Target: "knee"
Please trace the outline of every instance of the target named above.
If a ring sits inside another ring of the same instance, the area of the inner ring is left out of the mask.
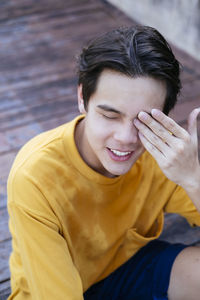
[[[196,300],[200,299],[200,247],[188,247],[181,251],[175,260],[171,272],[168,293],[168,298],[171,300],[183,300],[185,299]]]

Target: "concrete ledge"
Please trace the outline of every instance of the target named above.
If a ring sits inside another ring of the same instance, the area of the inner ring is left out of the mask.
[[[185,51],[200,61],[200,16],[200,0],[192,0],[188,1],[178,0],[139,0],[141,1],[133,0],[108,0],[108,2],[114,5],[119,8],[129,16],[139,23],[157,28],[168,40],[176,46]]]

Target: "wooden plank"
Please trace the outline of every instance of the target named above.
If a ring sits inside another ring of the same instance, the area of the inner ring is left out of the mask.
[[[69,0],[65,1],[59,0],[55,1],[51,0],[40,0],[40,6],[36,1],[32,0],[27,1],[23,0],[18,0],[17,2],[14,0],[7,0],[5,1],[1,0],[0,5],[0,21],[4,21],[4,22],[8,19],[12,18],[13,19],[18,18],[22,16],[24,16],[43,13],[45,11],[51,12],[53,9],[53,11],[57,10],[61,10],[65,8],[69,8],[80,5],[87,4],[92,1],[82,0]]]
[[[63,116],[56,116],[53,118],[46,120],[40,121],[39,123],[41,127],[45,131],[51,129],[56,128],[56,127],[61,125],[72,120],[73,119],[79,114],[78,109],[76,109],[69,112]]]
[[[45,113],[42,116],[42,111],[38,108],[34,108],[36,112],[39,110],[37,118],[30,117],[29,122],[21,122],[20,127],[14,127],[9,130],[8,129],[4,132],[3,136],[5,141],[3,146],[1,148],[0,154],[3,155],[14,151],[18,151],[23,145],[33,137],[42,132],[44,128],[48,128],[48,129],[52,128],[51,123],[61,125],[61,118],[64,123],[71,119],[74,116],[78,115],[78,110],[74,108],[74,103],[70,104],[63,102],[56,104],[50,102],[49,105],[45,105],[44,108]],[[46,123],[45,127],[41,124]],[[55,113],[52,112],[55,107]],[[23,133],[23,129],[24,131],[26,133]]]
[[[190,101],[195,99],[199,99],[198,103],[200,104],[200,80],[199,76],[197,79],[196,77],[191,80],[184,83],[182,91],[182,97],[181,95],[180,100],[184,102],[190,100]]]
[[[5,208],[6,208],[7,204],[7,181],[8,171],[9,173],[7,166],[5,169],[4,167],[4,172],[7,173],[3,175],[2,172],[1,172],[0,173],[0,209]],[[6,163],[1,158],[1,153],[0,156],[0,162]],[[0,171],[3,171],[2,170],[2,168],[0,168]]]
[[[88,21],[88,16],[87,19],[86,25],[80,27],[79,23],[77,27],[77,33],[70,41],[67,35],[73,36],[72,32],[76,30],[73,26],[70,27],[64,24],[62,26],[62,30],[54,32],[45,32],[49,29],[44,27],[44,33],[40,27],[40,33],[32,35],[28,32],[27,36],[21,35],[18,41],[9,38],[11,42],[2,48],[0,52],[1,64],[1,71],[0,76],[2,73],[1,79],[1,83],[13,82],[14,79],[20,81],[16,75],[17,70],[22,75],[22,79],[27,76],[27,69],[28,71],[28,76],[33,73],[38,72],[37,64],[40,71],[47,63],[48,65],[58,67],[58,61],[62,59],[62,64],[66,59],[66,69],[68,69],[68,64],[71,64],[71,60],[75,62],[74,57],[75,52],[79,53],[82,44],[96,33],[95,29],[92,25],[94,21]],[[104,31],[107,27],[105,25],[100,27],[100,31]],[[1,91],[5,89],[5,86],[1,85]],[[4,39],[2,45],[6,44]],[[15,49],[14,54],[12,49]],[[10,31],[6,34],[9,35]]]
[[[7,300],[7,298],[10,294],[11,291],[10,286],[10,280],[8,280],[10,279],[6,280],[2,282],[0,282],[0,300]]]
[[[52,74],[38,74],[37,78],[28,78],[23,81],[18,82],[11,84],[5,85],[0,91],[0,98],[6,97],[10,90],[14,90],[14,95],[11,96],[9,100],[12,101],[14,98],[14,96],[21,99],[21,103],[17,106],[15,102],[12,108],[12,105],[10,105],[9,109],[5,109],[0,112],[1,119],[0,120],[1,121],[4,114],[9,112],[11,108],[16,109],[20,108],[22,110],[27,108],[23,108],[24,103],[32,106],[39,103],[47,101],[53,97],[55,102],[55,97],[72,96],[76,91],[76,84],[77,80],[74,77],[73,73],[64,72],[66,73],[57,75],[56,73]]]
[[[2,155],[8,153],[12,151],[16,151],[30,139],[34,136],[42,132],[43,131],[39,124],[37,122],[33,122],[31,123],[26,125],[19,128],[13,127],[12,129],[8,130],[3,133],[0,133],[0,138],[1,140],[1,134],[3,138],[1,142],[0,155]]]
[[[182,67],[181,76],[181,80],[184,85],[185,82],[189,82],[191,81],[198,76],[198,70],[196,70],[196,69],[185,66]]]
[[[200,96],[199,98],[191,99],[186,101],[182,103],[183,102],[178,102],[174,109],[170,112],[170,116],[174,119],[179,123],[182,124],[187,121],[189,114],[193,109],[199,106],[200,106]]]
[[[55,97],[59,97],[72,96],[76,91],[76,84],[77,80],[74,78],[74,74],[66,72],[63,75],[62,73],[58,75],[55,72],[53,75],[53,69],[51,74],[38,74],[37,78],[32,78],[28,77],[22,81],[18,82],[14,82],[11,84],[4,85],[4,87],[0,89],[0,98],[8,99],[6,101],[11,103],[7,105],[7,108],[2,109],[0,112],[0,123],[5,113],[7,116],[12,109],[14,111],[18,109],[23,110],[28,110],[24,105],[34,105],[42,102],[49,101],[49,99],[54,99],[55,102]],[[20,99],[17,105],[15,101],[12,106],[12,102],[16,97]],[[14,92],[10,95],[11,90]],[[5,107],[6,106],[6,102],[4,102]]]
[[[174,214],[167,214],[165,218],[165,223],[164,230],[160,237],[161,240],[164,240],[173,243],[196,244],[200,242],[200,227],[192,228],[184,218],[178,215]]]
[[[0,209],[5,208],[7,205],[7,194],[6,193],[2,194],[4,193],[0,193]]]
[[[9,110],[12,107],[18,107],[23,104],[22,103],[20,99],[17,99],[15,98],[16,96],[14,92],[9,92],[8,90],[7,95],[2,95],[0,91],[0,99],[1,97],[0,106],[0,114],[3,111]]]
[[[55,116],[63,116],[75,110],[76,105],[74,101],[69,101],[65,99],[59,99],[59,100],[52,102],[48,102],[42,105],[37,106],[30,108],[28,112],[27,111],[21,112],[14,114],[12,119],[9,117],[4,117],[4,118],[0,124],[1,129],[1,132],[4,132],[4,136],[6,136],[8,131],[8,129],[25,126],[26,125],[48,119]],[[14,137],[16,136],[11,137],[10,138],[8,133],[8,145],[5,145],[5,147],[9,148],[9,144],[12,145],[13,143],[12,138],[15,142],[16,141],[18,140]]]
[[[12,249],[11,244],[11,240],[7,240],[0,243],[0,282],[8,280],[10,278],[9,261],[10,254]]]
[[[90,22],[101,20],[104,15],[105,18],[105,11],[99,8],[96,2],[91,5],[84,6],[77,6],[75,10],[63,9],[57,12],[56,13],[54,9],[50,15],[48,11],[43,11],[42,14],[26,16],[23,15],[21,18],[15,19],[10,19],[6,22],[4,22],[4,26],[0,28],[0,33],[3,39],[8,43],[12,43],[18,41],[22,37],[27,38],[30,43],[32,35],[41,35],[42,33],[51,34],[52,30],[59,31],[64,29],[64,32],[68,32],[69,29],[78,26],[81,22],[83,26]],[[76,37],[81,34],[77,31],[76,35],[68,36],[71,38]],[[113,23],[113,19],[108,20],[108,24]],[[21,45],[16,45],[23,48],[24,43]],[[36,40],[31,42],[37,42],[41,39]],[[6,35],[10,32],[10,36]],[[100,26],[104,24],[99,23]]]
[[[6,240],[12,239],[11,238],[11,237],[8,226],[8,214],[6,206],[5,208],[0,209],[0,243]]]
[[[8,127],[1,128],[2,132],[0,132],[1,148],[0,146],[0,154],[4,154],[13,150],[17,150],[29,140],[34,136],[42,132],[48,126],[42,127],[44,122],[51,124],[51,120],[57,120],[57,122],[53,121],[53,124],[62,124],[58,119],[62,119],[63,123],[67,122],[67,121],[72,119],[72,115],[75,116],[78,114],[78,107],[75,100],[70,100],[63,98],[56,101],[50,101],[40,105],[31,107],[28,112],[20,113],[21,119],[18,113],[14,114],[13,112],[13,118],[10,122],[10,111],[8,116],[5,115],[3,119],[4,121],[2,126],[6,126]],[[49,124],[48,129],[53,128]]]
[[[0,183],[2,182],[6,183],[7,177],[9,173],[9,171],[12,165],[15,158],[16,154],[15,152],[9,152],[11,153],[7,153],[3,155],[2,153],[0,156]]]
[[[196,59],[185,52],[176,47],[172,45],[171,44],[174,53],[175,55],[178,59],[181,62],[182,66],[192,69],[193,69],[196,75],[200,75],[200,61],[196,60]]]

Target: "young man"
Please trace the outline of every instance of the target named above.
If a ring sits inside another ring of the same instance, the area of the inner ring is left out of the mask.
[[[165,40],[154,28],[142,27],[121,28],[105,34],[92,41],[81,53],[79,63],[78,103],[81,115],[69,123],[39,135],[24,146],[16,158],[8,180],[8,208],[10,216],[10,228],[13,238],[13,250],[10,259],[12,295],[8,299],[59,300],[104,299],[146,299],[199,299],[200,291],[200,249],[179,244],[174,245],[156,240],[162,231],[163,226],[164,212],[174,212],[186,217],[192,226],[200,226],[200,167],[198,159],[197,125],[196,121],[200,109],[192,110],[188,120],[188,131],[182,128],[166,115],[175,105],[180,88],[179,71],[179,64]]]

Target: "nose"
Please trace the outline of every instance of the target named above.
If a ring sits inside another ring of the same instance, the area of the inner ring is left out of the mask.
[[[134,125],[133,122],[131,122],[127,124],[120,124],[116,129],[114,135],[114,139],[118,142],[124,145],[128,145],[135,144],[137,143],[139,138],[138,135],[138,131]]]

